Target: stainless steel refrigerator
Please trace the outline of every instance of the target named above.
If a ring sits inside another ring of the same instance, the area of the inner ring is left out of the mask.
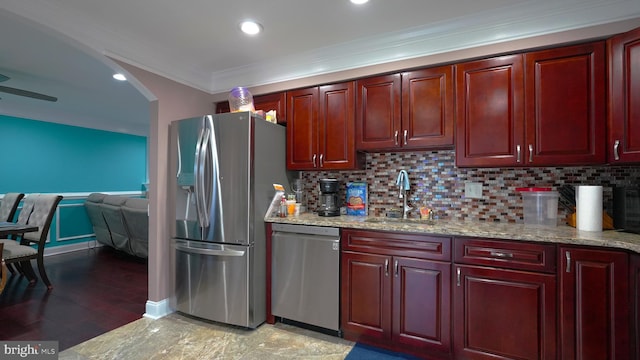
[[[176,311],[206,319],[251,328],[255,328],[266,320],[266,256],[264,216],[275,193],[273,183],[288,185],[285,158],[285,127],[255,117],[249,112],[210,115],[173,122],[170,131],[170,148],[176,149],[169,162],[170,176],[169,195],[175,205],[175,216],[172,243],[173,290],[171,304]]]

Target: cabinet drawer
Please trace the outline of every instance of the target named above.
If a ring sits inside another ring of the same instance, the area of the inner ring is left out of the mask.
[[[459,263],[481,265],[496,267],[554,273],[556,269],[556,249],[555,245],[540,244],[517,241],[505,241],[488,239],[468,238],[456,238],[454,244],[454,262]]]
[[[451,238],[428,235],[399,233],[393,232],[360,230],[344,229],[342,233],[342,250],[359,251],[396,256],[402,256],[434,260],[451,261]]]

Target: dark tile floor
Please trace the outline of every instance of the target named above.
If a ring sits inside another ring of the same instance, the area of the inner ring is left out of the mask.
[[[44,259],[48,275],[54,287],[50,292],[40,280],[35,286],[29,287],[26,278],[16,275],[10,277],[0,298],[0,340],[57,340],[61,351],[126,324],[141,318],[145,310],[145,304],[148,297],[147,260],[132,257],[107,247],[77,251],[66,254],[49,256]]]

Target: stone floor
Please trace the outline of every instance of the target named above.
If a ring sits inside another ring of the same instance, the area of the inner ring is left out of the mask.
[[[109,360],[114,359],[141,360],[214,359],[218,360],[235,359],[255,359],[266,360],[289,359],[305,359],[340,360],[345,358],[355,344],[337,337],[320,333],[281,323],[273,325],[264,324],[254,330],[235,327],[193,319],[179,314],[174,313],[157,320],[143,318],[70,348],[60,353],[59,360]]]

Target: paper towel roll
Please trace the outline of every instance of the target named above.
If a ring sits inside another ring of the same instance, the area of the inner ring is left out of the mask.
[[[585,231],[602,231],[603,203],[603,190],[602,186],[576,186],[576,213],[577,229]]]

